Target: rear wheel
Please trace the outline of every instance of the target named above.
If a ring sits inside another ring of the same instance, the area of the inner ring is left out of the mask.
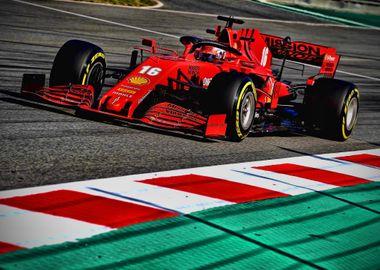
[[[306,88],[304,102],[306,113],[306,119],[305,119],[309,126],[314,126],[320,129],[327,137],[340,141],[346,140],[351,134],[357,121],[359,106],[359,92],[357,88],[354,84],[340,80],[328,78],[322,78],[315,81],[314,85]]]
[[[89,42],[78,40],[69,40],[60,49],[57,54],[54,61],[50,76],[50,87],[61,85],[75,84],[90,85],[94,87],[94,99],[97,99],[101,91],[103,85],[106,65],[104,52],[101,48]]]
[[[242,141],[249,133],[253,124],[254,120],[256,105],[256,90],[251,78],[243,74],[234,72],[228,73],[223,72],[216,75],[211,82],[208,88],[206,103],[208,114],[226,114],[227,131],[226,132],[227,139],[234,141]]]

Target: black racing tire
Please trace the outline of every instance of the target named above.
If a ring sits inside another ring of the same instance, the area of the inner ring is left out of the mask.
[[[99,47],[89,42],[78,40],[69,40],[61,47],[56,56],[51,70],[49,83],[50,87],[62,85],[74,84],[91,85],[94,89],[94,100],[97,99],[101,91],[103,85],[106,65],[105,56],[103,50]]]
[[[254,122],[257,98],[255,86],[251,78],[244,74],[233,72],[223,72],[216,75],[212,80],[207,90],[205,106],[208,114],[226,114],[226,119],[227,127],[226,136],[228,140],[239,142],[243,140],[249,133]]]
[[[308,127],[319,128],[323,133],[327,137],[334,140],[341,141],[347,140],[351,134],[357,121],[359,106],[359,91],[355,85],[349,82],[330,78],[321,78],[316,80],[313,86],[308,86],[305,90],[304,102],[305,114],[305,121]]]

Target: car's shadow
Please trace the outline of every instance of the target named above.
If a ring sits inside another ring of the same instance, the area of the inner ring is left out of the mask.
[[[20,105],[56,113],[68,116],[70,116],[111,125],[123,126],[146,132],[150,132],[167,136],[172,136],[191,140],[201,142],[214,143],[220,141],[226,141],[226,139],[218,139],[206,138],[197,134],[187,133],[182,131],[166,130],[141,124],[112,118],[104,115],[92,113],[77,113],[74,108],[69,108],[55,104],[48,103],[40,100],[24,96],[19,93],[7,90],[0,89],[0,93],[10,96],[0,98],[1,101]],[[316,132],[312,134],[304,132],[299,129],[280,128],[282,130],[273,130],[269,132],[251,132],[248,137],[254,138],[265,137],[297,137],[310,136],[324,138],[323,134],[319,134]]]
[[[196,134],[183,132],[185,131],[166,130],[138,123],[120,120],[104,115],[93,113],[87,114],[77,113],[75,109],[48,103],[43,101],[23,96],[19,93],[7,90],[0,89],[0,92],[10,97],[1,97],[0,101],[16,104],[24,106],[56,113],[64,115],[88,120],[105,124],[127,127],[142,131],[190,140],[199,142],[210,143],[215,143],[229,140],[221,138],[217,139],[209,138]],[[306,131],[299,128],[288,128],[280,127],[280,130],[262,131],[251,132],[248,136],[250,138],[273,137],[313,137],[330,140],[333,140],[318,130],[310,131]]]
[[[206,138],[202,136],[194,134],[186,133],[179,131],[165,130],[137,123],[129,122],[113,118],[99,114],[91,113],[87,114],[81,113],[77,113],[75,109],[48,103],[37,99],[31,98],[24,96],[19,93],[14,92],[7,90],[0,89],[0,93],[1,93],[6,95],[10,97],[1,97],[0,101],[19,105],[47,111],[74,117],[102,123],[111,125],[122,126],[139,130],[146,132],[150,132],[163,135],[187,139],[200,142],[214,143],[219,141],[214,139]]]
[[[254,138],[269,137],[302,137],[307,136],[306,132],[299,131],[297,130],[287,129],[285,130],[274,131],[264,132],[252,132],[247,136],[250,137]]]
[[[1,101],[20,105],[65,115],[102,123],[111,125],[122,126],[146,132],[150,132],[158,134],[191,140],[200,142],[213,143],[224,141],[228,141],[225,139],[218,139],[206,138],[200,135],[190,133],[186,133],[182,131],[166,130],[138,123],[116,119],[108,116],[94,113],[78,113],[74,108],[70,108],[49,103],[36,99],[24,96],[19,93],[7,90],[0,89],[0,92],[10,97],[0,97]],[[278,129],[273,129],[270,131],[261,131],[251,132],[248,137],[252,138],[269,137],[301,137],[310,136],[325,139],[330,139],[323,134],[317,131],[306,131],[299,128],[287,128],[281,127]]]

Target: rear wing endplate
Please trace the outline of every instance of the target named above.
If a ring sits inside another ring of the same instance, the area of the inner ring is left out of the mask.
[[[320,75],[324,75],[326,77],[334,77],[337,67],[339,63],[340,57],[336,52],[336,49],[320,45],[305,42],[301,41],[292,41],[279,37],[265,34],[261,34],[262,38],[263,38],[272,54],[272,57],[280,59],[284,59],[285,56],[287,60],[289,60],[301,63],[308,64],[321,67],[319,73]]]

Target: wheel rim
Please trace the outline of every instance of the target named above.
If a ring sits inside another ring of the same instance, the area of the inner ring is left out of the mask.
[[[244,99],[243,99],[240,111],[240,120],[242,128],[245,130],[249,129],[251,125],[254,115],[254,96],[252,92],[248,92],[244,97]]]
[[[94,87],[95,91],[96,92],[100,91],[103,81],[103,64],[100,62],[96,62],[91,68],[88,75],[87,84],[91,85]]]
[[[351,130],[353,127],[355,123],[358,109],[358,99],[355,97],[350,100],[347,110],[346,119],[346,128],[347,130]]]

